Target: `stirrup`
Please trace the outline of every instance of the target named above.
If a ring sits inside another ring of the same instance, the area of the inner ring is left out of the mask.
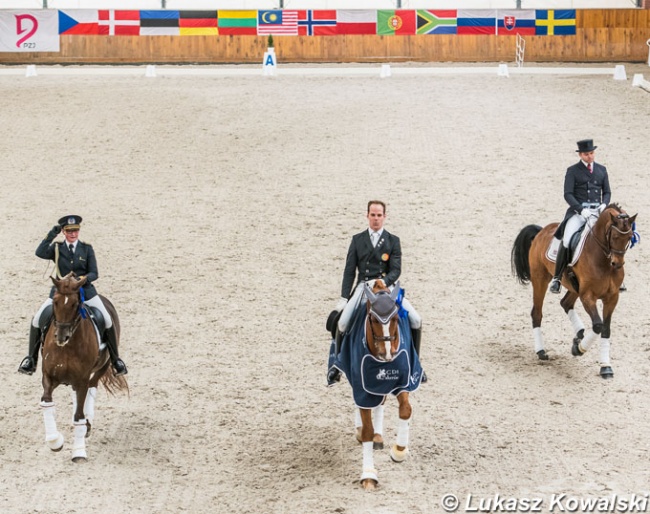
[[[23,359],[17,371],[22,374],[31,375],[36,371],[36,364],[31,356],[28,356]]]

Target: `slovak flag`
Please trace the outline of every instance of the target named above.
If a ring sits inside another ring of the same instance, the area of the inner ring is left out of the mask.
[[[130,36],[139,35],[140,29],[140,11],[134,10],[98,10],[98,17],[99,35],[123,35]]]

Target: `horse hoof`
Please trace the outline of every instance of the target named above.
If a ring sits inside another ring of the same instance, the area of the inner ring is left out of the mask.
[[[602,366],[600,370],[600,376],[604,379],[612,379],[614,376],[613,369],[609,366]]]
[[[396,445],[392,445],[390,452],[390,456],[393,461],[398,463],[403,462],[406,458],[408,454],[408,448],[404,448],[403,450],[399,450]]]
[[[367,491],[375,490],[378,484],[378,478],[377,473],[375,469],[367,469],[363,471],[360,480],[361,486]]]
[[[87,458],[82,456],[77,456],[79,457],[73,457],[72,460],[75,463],[83,463],[87,462]]]
[[[372,491],[376,490],[378,484],[375,480],[369,479],[366,480],[362,480],[361,483],[362,486],[365,491]]]
[[[376,450],[380,450],[384,449],[384,445],[383,441],[374,441],[373,444],[373,449]]]
[[[576,338],[573,339],[573,342],[571,352],[573,356],[577,356],[579,357],[583,355],[584,353],[580,348],[580,339],[576,337]]]
[[[537,352],[537,357],[538,355],[539,360],[549,360],[549,357],[545,350],[541,350]]]

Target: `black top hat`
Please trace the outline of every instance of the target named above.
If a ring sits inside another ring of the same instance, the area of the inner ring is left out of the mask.
[[[333,339],[336,337],[336,333],[338,321],[341,315],[342,311],[333,310],[329,315],[326,324],[326,328],[331,334]]]
[[[70,229],[79,229],[82,221],[82,217],[77,215],[68,215],[59,219],[58,223],[63,230]]]
[[[585,140],[581,140],[577,142],[578,148],[579,149],[575,151],[577,152],[582,153],[588,153],[593,151],[598,147],[593,145],[593,140],[591,139],[587,139]]]

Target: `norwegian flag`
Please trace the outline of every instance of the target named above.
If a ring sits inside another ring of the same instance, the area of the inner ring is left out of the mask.
[[[123,35],[130,36],[139,35],[140,31],[140,11],[134,10],[98,10],[98,20],[99,34],[112,36],[117,35]]]

